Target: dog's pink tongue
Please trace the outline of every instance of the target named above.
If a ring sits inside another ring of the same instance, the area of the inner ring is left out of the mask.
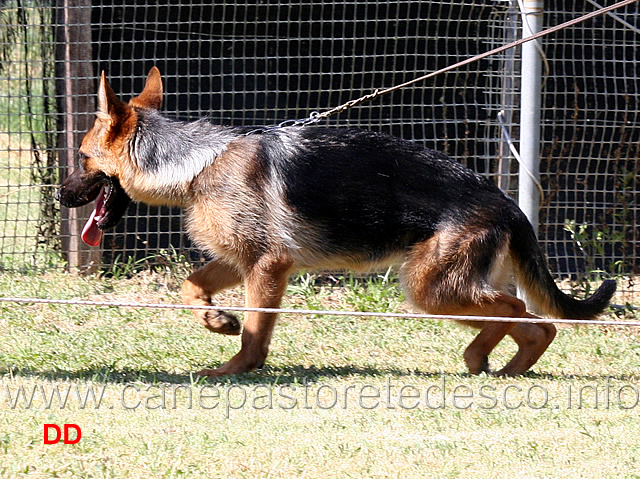
[[[105,190],[103,186],[95,202],[94,209],[83,229],[81,235],[82,240],[87,244],[91,246],[98,246],[102,240],[103,234],[102,230],[99,229],[97,223],[101,219],[105,212],[104,204]]]

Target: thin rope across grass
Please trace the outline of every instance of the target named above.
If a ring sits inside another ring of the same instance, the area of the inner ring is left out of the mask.
[[[213,310],[217,311],[278,313],[304,315],[337,316],[347,316],[369,318],[373,317],[382,318],[421,319],[464,321],[479,321],[526,323],[539,323],[612,326],[635,327],[640,326],[640,321],[583,320],[555,318],[544,318],[500,317],[457,315],[440,315],[417,313],[400,313],[335,310],[314,310],[290,308],[265,308],[232,306],[220,305],[202,306],[179,304],[123,302],[101,302],[85,300],[72,300],[12,297],[0,297],[0,302],[5,302],[37,304],[68,305],[94,307],[115,307],[161,309]]]

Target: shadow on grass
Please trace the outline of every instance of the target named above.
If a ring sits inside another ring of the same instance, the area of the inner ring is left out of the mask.
[[[193,382],[188,374],[183,375],[159,371],[128,369],[119,370],[105,366],[72,371],[59,370],[53,371],[26,369],[0,369],[0,374],[5,375],[35,378],[52,381],[71,381],[78,380],[89,381],[99,383],[119,383],[123,384],[136,382],[140,382],[152,384],[159,383],[184,384],[190,384]]]
[[[395,379],[410,376],[428,378],[437,378],[443,375],[454,377],[461,377],[457,374],[434,372],[414,372],[391,368],[360,367],[348,365],[346,366],[335,366],[315,367],[292,366],[284,367],[270,366],[245,374],[219,378],[201,378],[194,373],[179,374],[147,369],[115,369],[107,366],[90,368],[74,371],[66,371],[62,370],[52,371],[25,369],[0,369],[0,375],[15,376],[37,378],[53,381],[70,381],[79,380],[103,383],[118,383],[123,384],[137,382],[152,384],[162,383],[195,385],[202,384],[274,385],[311,384],[318,382],[351,377],[360,379],[367,378],[377,379],[389,377]]]
[[[317,367],[291,366],[268,366],[250,373],[222,378],[202,378],[193,373],[179,374],[147,369],[115,369],[108,366],[72,371],[47,371],[27,369],[0,369],[0,375],[38,378],[53,381],[71,381],[78,380],[105,383],[125,384],[138,382],[148,384],[158,384],[163,383],[183,385],[222,384],[253,385],[288,385],[311,384],[349,378],[380,380],[386,378],[393,380],[412,378],[431,379],[449,378],[462,379],[479,378],[466,372],[455,373],[443,372],[414,371],[392,368],[381,368],[354,365]],[[616,380],[621,381],[639,381],[640,375],[583,375],[539,373],[530,372],[513,380],[519,379],[552,381],[563,380],[594,381]]]

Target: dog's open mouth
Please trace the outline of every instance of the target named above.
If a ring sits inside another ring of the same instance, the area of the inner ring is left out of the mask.
[[[124,214],[131,200],[121,187],[117,179],[111,177],[108,183],[103,185],[95,201],[94,208],[89,218],[82,231],[81,236],[82,240],[87,244],[91,246],[98,246],[103,238],[103,231],[116,225]]]
[[[101,228],[101,222],[107,214],[106,205],[106,201],[110,195],[111,191],[110,186],[103,186],[100,191],[95,203],[94,208],[89,218],[82,231],[81,236],[82,240],[87,244],[91,246],[98,246],[102,240],[103,232]]]

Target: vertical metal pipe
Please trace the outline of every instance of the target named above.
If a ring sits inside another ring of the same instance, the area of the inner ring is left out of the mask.
[[[517,103],[516,84],[517,70],[516,49],[512,48],[504,52],[503,69],[501,89],[501,107],[504,113],[504,121],[506,129],[511,131],[513,120],[513,113],[518,110]],[[511,174],[512,156],[505,135],[501,133],[502,141],[500,141],[498,148],[498,185],[505,193],[515,186],[511,183]],[[511,43],[517,39],[519,27],[519,10],[517,0],[511,0],[505,18],[504,32],[503,39],[505,44]]]
[[[518,201],[520,207],[530,220],[537,234],[538,229],[540,197],[538,187],[539,175],[541,90],[542,62],[539,39],[522,44],[521,90],[520,152],[522,163],[519,173],[518,190]],[[543,11],[543,0],[522,0],[521,5],[522,10],[523,38],[533,35],[542,29]]]

